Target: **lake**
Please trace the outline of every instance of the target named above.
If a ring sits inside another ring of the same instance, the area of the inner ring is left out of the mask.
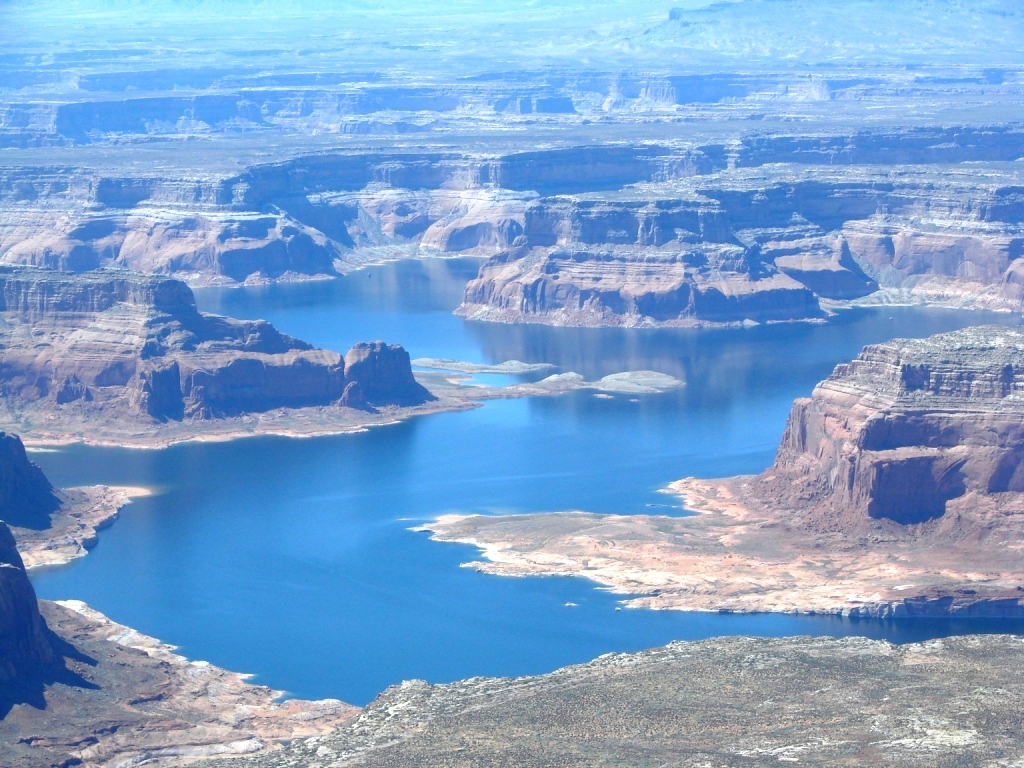
[[[1024,631],[1024,621],[885,621],[778,615],[728,615],[619,609],[619,597],[576,578],[501,579],[458,566],[477,555],[473,547],[433,542],[408,528],[446,512],[508,513],[578,509],[595,512],[680,514],[678,501],[657,491],[680,477],[756,473],[770,465],[793,398],[805,395],[839,363],[853,357],[863,345],[900,336],[922,336],[982,322],[1017,323],[1010,315],[902,307],[848,310],[826,324],[790,324],[731,329],[577,329],[467,322],[451,314],[479,261],[459,259],[401,262],[358,272],[338,281],[196,291],[201,310],[269,320],[286,333],[343,353],[355,341],[380,339],[405,345],[413,357],[453,358],[474,362],[547,362],[591,379],[626,370],[650,369],[677,376],[686,386],[665,394],[600,398],[586,392],[488,403],[472,411],[437,414],[355,434],[305,439],[258,437],[223,443],[187,443],[155,451],[73,445],[32,455],[57,486],[108,483],[148,486],[158,492],[129,506],[88,556],[67,566],[32,572],[40,597],[83,600],[113,619],[178,646],[189,658],[204,659],[303,698],[335,697],[363,705],[387,686],[412,677],[440,683],[470,676],[537,674],[604,654],[723,634],[857,634],[903,642],[970,631]]]

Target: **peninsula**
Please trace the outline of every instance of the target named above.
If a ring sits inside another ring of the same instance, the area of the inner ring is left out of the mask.
[[[422,527],[436,539],[479,545],[486,559],[470,565],[488,573],[504,575],[582,575],[625,595],[628,606],[687,610],[799,612],[888,617],[935,615],[1024,616],[1024,464],[1024,331],[980,326],[920,340],[898,340],[865,348],[853,362],[841,365],[806,398],[795,402],[774,465],[758,476],[708,480],[688,478],[665,489],[682,497],[688,516],[621,516],[573,512],[504,516],[446,515]]]

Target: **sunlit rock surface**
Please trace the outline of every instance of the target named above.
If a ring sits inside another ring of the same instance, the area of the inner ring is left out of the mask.
[[[805,477],[808,483],[820,485],[822,496],[830,496],[834,509],[844,520],[858,514],[913,525],[944,516],[947,502],[967,494],[995,495],[1024,492],[1024,334],[1015,329],[984,327],[967,329],[920,340],[898,340],[865,348],[853,362],[839,366],[829,378],[819,384],[811,398],[796,401],[773,469]]]
[[[0,363],[2,403],[8,422],[33,425],[38,429],[66,429],[69,435],[82,425],[126,431],[145,425],[192,422],[199,433],[202,422],[276,410],[340,405],[347,384],[345,362],[338,353],[318,349],[283,334],[264,321],[239,321],[198,312],[191,290],[180,281],[115,270],[101,270],[81,274],[0,266],[0,315],[4,319]],[[382,365],[357,368],[359,384],[376,406],[417,405],[432,398],[428,392],[413,381],[407,353],[398,346],[379,349]]]

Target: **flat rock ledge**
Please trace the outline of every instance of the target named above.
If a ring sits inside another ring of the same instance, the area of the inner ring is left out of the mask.
[[[621,766],[668,766],[684,768],[797,764],[815,766],[1018,766],[1024,743],[1019,724],[1019,703],[1024,692],[1024,638],[996,635],[959,637],[901,646],[859,638],[718,638],[697,642],[681,642],[635,654],[608,654],[593,661],[531,678],[475,678],[441,686],[414,680],[388,689],[356,718],[330,735],[299,740],[276,752],[213,763],[224,768],[479,768],[510,765],[520,768],[585,768]]]
[[[465,565],[487,573],[506,576],[561,575],[583,576],[626,596],[626,606],[659,609],[742,612],[774,612],[885,617],[933,616],[1024,617],[1024,506],[1016,493],[1011,501],[972,495],[952,502],[952,518],[964,521],[976,515],[992,520],[997,503],[1001,518],[979,535],[947,536],[948,519],[908,527],[881,520],[871,531],[815,530],[805,527],[786,510],[772,509],[751,501],[753,476],[719,481],[681,480],[666,489],[683,497],[685,507],[699,514],[677,517],[646,515],[624,516],[576,512],[491,516],[445,515],[421,527],[436,540],[478,545],[485,559]]]
[[[144,424],[113,418],[105,421],[69,416],[47,423],[37,422],[20,412],[6,409],[0,403],[0,423],[15,425],[27,446],[48,446],[78,443],[153,449],[184,442],[218,442],[256,436],[315,437],[364,431],[369,428],[401,422],[414,416],[472,408],[477,405],[473,397],[446,393],[437,399],[414,406],[384,406],[371,410],[334,405],[275,409],[270,411],[216,419]]]

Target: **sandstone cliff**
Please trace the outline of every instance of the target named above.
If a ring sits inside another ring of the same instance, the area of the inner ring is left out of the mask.
[[[190,289],[179,281],[119,271],[97,271],[78,275],[31,268],[1,267],[0,272],[0,316],[4,320],[0,358],[0,394],[11,419],[33,424],[44,418],[100,424],[114,419],[129,424],[211,420],[274,410],[339,404],[346,388],[345,361],[336,353],[318,349],[280,333],[265,321],[239,321],[198,312]],[[382,365],[362,369],[358,383],[376,405],[414,405],[430,399],[430,395],[412,381],[407,355],[399,347],[383,349]]]
[[[409,355],[400,345],[390,345],[378,341],[371,343],[362,342],[353,346],[345,356],[346,376],[347,385],[345,395],[355,403],[363,401],[372,406],[392,404],[406,406],[417,405],[436,398],[414,379]]]
[[[32,697],[31,688],[44,678],[49,677],[60,665],[54,639],[39,612],[35,593],[27,576],[13,536],[6,524],[0,522],[0,713],[5,714],[14,700],[26,695]]]
[[[669,254],[636,253],[625,250],[540,249],[492,258],[481,270],[480,276],[467,285],[465,300],[458,312],[471,318],[509,322],[546,322],[569,325],[632,325],[718,323],[809,319],[823,316],[815,294],[801,283],[760,260],[756,252],[736,246],[704,247],[699,250]]]
[[[811,398],[796,400],[772,473],[794,474],[822,499],[828,499],[837,514],[889,519],[907,525],[943,517],[948,501],[968,494],[991,495],[1024,493],[1024,333],[1016,329],[982,326],[919,340],[900,340],[866,347],[854,361],[838,366],[833,374],[817,386]]]
[[[198,284],[332,276],[380,260],[454,253],[492,257],[467,291],[462,312],[477,318],[582,324],[644,324],[799,319],[820,315],[817,299],[858,300],[881,287],[903,299],[1020,310],[1024,298],[1021,172],[1004,160],[1024,151],[1023,133],[1014,127],[958,126],[900,130],[881,128],[851,132],[834,128],[820,135],[739,129],[732,140],[562,146],[527,152],[509,150],[358,152],[318,154],[249,167],[239,174],[190,178],[168,171],[149,175],[104,175],[91,168],[0,168],[0,261],[79,272],[109,266],[177,277]]]
[[[51,514],[58,508],[60,501],[40,468],[29,461],[21,440],[15,435],[0,432],[0,519],[10,525],[26,528],[41,529],[49,526]]]

